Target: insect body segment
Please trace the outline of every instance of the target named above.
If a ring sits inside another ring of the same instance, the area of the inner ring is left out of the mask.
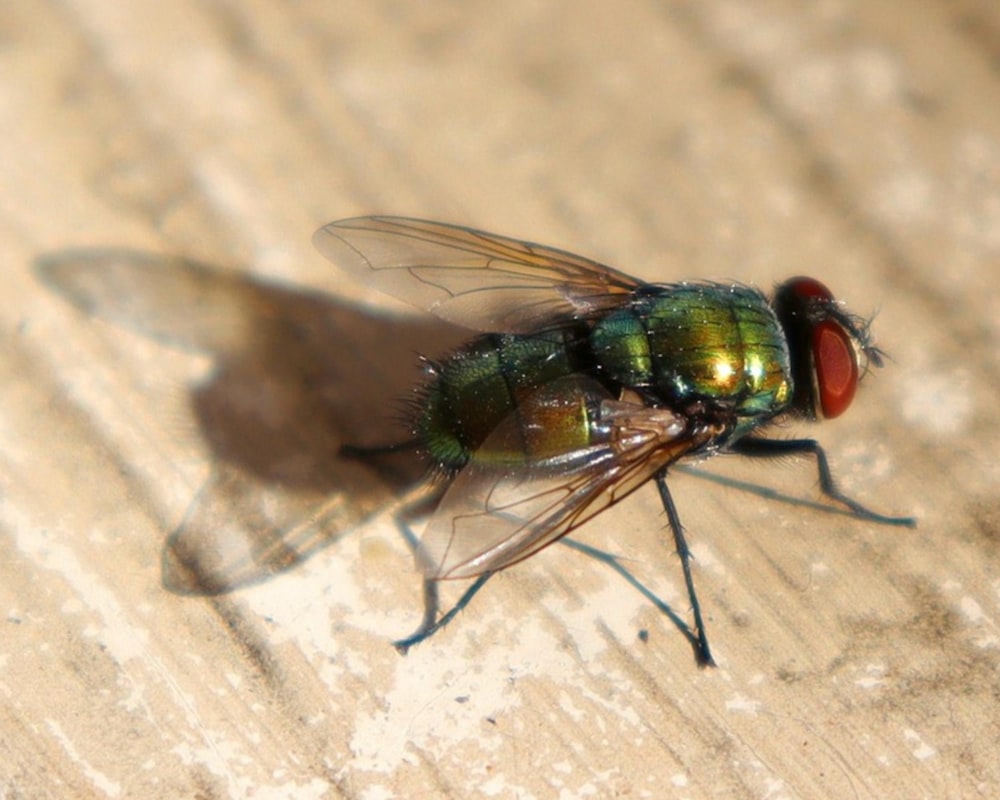
[[[516,466],[543,461],[558,453],[572,450],[586,443],[587,422],[585,404],[577,399],[539,398],[529,404],[525,402],[542,387],[577,373],[575,336],[572,330],[558,329],[534,335],[491,334],[476,339],[430,370],[430,378],[424,389],[424,399],[416,415],[415,432],[436,467],[453,474],[473,457],[500,465]],[[510,415],[516,415],[516,436],[503,447],[480,448],[490,434]]]
[[[702,404],[738,418],[769,418],[784,410],[791,399],[792,376],[788,350],[778,321],[763,294],[748,286],[702,283],[650,286],[638,291],[624,308],[614,311],[596,325],[592,339],[599,371],[622,386],[641,387],[666,406],[679,409]]]

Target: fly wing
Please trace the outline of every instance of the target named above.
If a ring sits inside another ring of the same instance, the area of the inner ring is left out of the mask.
[[[599,403],[598,424],[606,434],[600,443],[563,453],[542,463],[503,468],[477,461],[475,454],[450,485],[424,532],[418,552],[418,561],[426,576],[437,579],[466,578],[501,569],[526,558],[555,541],[637,489],[660,470],[719,433],[713,430],[690,434],[684,418],[669,411],[612,399],[598,383],[584,379],[581,400]],[[494,438],[508,439],[519,422],[512,416],[485,441],[481,450],[489,450]]]
[[[561,250],[462,227],[402,217],[370,216],[332,222],[317,230],[312,241],[322,254],[363,282],[452,323],[478,331],[520,333],[535,331],[559,318],[587,316],[614,305],[640,285],[639,281],[604,265]]]

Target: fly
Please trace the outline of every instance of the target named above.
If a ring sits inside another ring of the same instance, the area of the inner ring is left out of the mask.
[[[815,459],[822,493],[858,518],[889,525],[914,526],[913,518],[883,516],[838,491],[822,447],[813,439],[767,439],[762,433],[779,417],[832,418],[846,411],[868,366],[882,367],[881,352],[870,343],[868,322],[845,311],[825,286],[813,278],[795,277],[780,284],[771,298],[749,285],[711,282],[645,283],[609,267],[564,251],[457,226],[402,217],[370,216],[332,222],[317,231],[313,241],[322,254],[362,282],[480,335],[437,362],[425,361],[425,382],[416,392],[409,445],[420,450],[432,468],[431,498],[437,505],[418,544],[403,522],[425,580],[425,616],[418,630],[396,645],[402,652],[448,623],[492,574],[535,554],[651,480],[657,487],[680,560],[693,617],[693,644],[699,665],[714,665],[690,566],[690,554],[666,478],[670,467],[681,459],[727,453],[765,459],[805,454]],[[436,585],[442,579],[478,578],[454,608],[439,619]]]

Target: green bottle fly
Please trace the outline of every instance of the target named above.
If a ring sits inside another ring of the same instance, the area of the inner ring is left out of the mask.
[[[481,335],[438,362],[427,362],[427,380],[417,394],[413,439],[435,467],[438,503],[416,550],[425,578],[426,617],[417,632],[396,645],[403,651],[447,623],[492,574],[544,548],[651,480],[657,485],[684,573],[695,626],[682,628],[702,665],[713,664],[690,568],[689,550],[666,481],[669,466],[684,458],[725,452],[758,458],[807,455],[816,459],[822,493],[861,518],[892,525],[913,525],[913,519],[887,517],[868,510],[836,489],[822,448],[812,439],[770,439],[762,435],[768,423],[783,415],[832,418],[846,411],[869,364],[881,367],[879,351],[870,344],[867,323],[845,312],[821,282],[800,276],[782,283],[771,298],[748,286],[710,282],[646,284],[616,270],[564,251],[457,226],[398,217],[363,217],[333,222],[318,231],[314,240],[320,252],[368,284]],[[435,580],[473,577],[479,578],[450,612],[438,619]]]

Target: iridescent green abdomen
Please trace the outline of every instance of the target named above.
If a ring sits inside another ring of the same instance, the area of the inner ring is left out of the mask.
[[[710,284],[680,284],[668,286],[653,286],[635,294],[628,304],[597,322],[590,337],[594,357],[602,374],[618,384],[641,389],[675,410],[685,409],[700,401],[714,408],[732,410],[739,423],[773,416],[785,408],[792,397],[792,378],[788,348],[781,328],[764,295],[751,287]]]
[[[576,357],[578,338],[573,330],[560,329],[532,335],[489,335],[478,338],[454,353],[432,370],[433,379],[425,387],[426,395],[417,420],[416,432],[436,466],[451,471],[464,466],[475,451],[478,461],[498,464],[523,465],[588,444],[587,408],[560,408],[556,399],[546,407],[535,404],[533,413],[524,411],[524,400],[544,387],[579,371],[582,367]],[[497,437],[484,448],[484,441],[508,419],[507,436]]]

